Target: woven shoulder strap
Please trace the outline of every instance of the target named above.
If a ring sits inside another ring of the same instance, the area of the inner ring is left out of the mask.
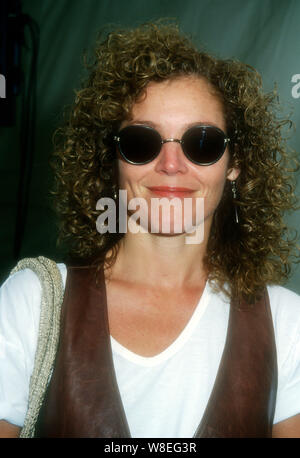
[[[33,437],[34,433],[35,425],[53,367],[58,344],[60,328],[60,314],[64,291],[63,283],[60,272],[55,262],[47,258],[41,256],[37,258],[26,258],[20,261],[12,271],[11,275],[21,270],[28,268],[35,272],[39,279],[42,287],[40,318],[37,346],[35,357],[33,372],[30,381],[28,407],[23,427],[19,437]]]

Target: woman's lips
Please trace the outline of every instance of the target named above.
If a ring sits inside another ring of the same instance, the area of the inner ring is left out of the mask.
[[[187,197],[191,197],[192,193],[196,192],[195,191],[189,188],[181,187],[158,186],[154,186],[156,187],[148,187],[149,190],[153,193],[158,196],[165,197],[171,197],[169,198],[176,197],[180,197],[182,198]]]

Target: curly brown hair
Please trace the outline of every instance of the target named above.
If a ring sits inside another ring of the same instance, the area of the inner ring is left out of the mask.
[[[161,21],[156,23],[144,24],[134,29],[119,29],[112,31],[104,38],[100,36],[96,46],[93,61],[89,66],[89,75],[81,90],[77,91],[75,102],[65,127],[59,131],[63,135],[55,153],[56,185],[55,189],[56,207],[60,217],[60,237],[67,245],[70,256],[80,259],[96,258],[98,263],[103,263],[108,252],[112,253],[110,262],[114,261],[118,248],[118,242],[123,234],[99,234],[96,229],[96,219],[99,215],[95,204],[101,196],[113,196],[113,190],[118,188],[117,160],[113,138],[123,120],[130,117],[132,107],[144,91],[149,82],[191,75],[206,78],[215,89],[223,104],[230,145],[231,165],[242,170],[237,180],[238,196],[235,203],[238,209],[240,223],[236,225],[230,182],[226,184],[221,202],[215,213],[208,244],[205,262],[210,280],[214,280],[215,287],[226,292],[229,284],[231,293],[237,291],[249,297],[255,295],[265,284],[282,283],[288,278],[291,268],[291,258],[298,254],[297,246],[284,222],[284,211],[295,208],[295,183],[291,173],[291,162],[281,128],[289,123],[277,115],[277,92],[263,93],[260,75],[250,66],[231,59],[226,60],[217,58],[204,51],[199,51],[188,37],[181,34],[176,24]]]

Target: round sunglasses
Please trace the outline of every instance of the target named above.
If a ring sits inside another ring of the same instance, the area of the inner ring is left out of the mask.
[[[208,125],[197,125],[190,128],[183,134],[181,140],[172,138],[166,139],[162,139],[158,131],[149,126],[141,125],[130,125],[120,130],[118,134],[113,138],[117,143],[119,151],[122,157],[128,162],[135,165],[143,165],[148,163],[155,159],[159,154],[164,143],[171,142],[176,142],[180,144],[185,155],[190,161],[198,165],[208,166],[218,161],[223,155],[227,145],[230,140],[222,130],[214,126]]]

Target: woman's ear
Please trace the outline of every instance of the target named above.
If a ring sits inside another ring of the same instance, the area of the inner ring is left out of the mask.
[[[238,158],[238,145],[234,143],[232,146],[233,149],[231,153],[227,171],[227,179],[231,181],[235,181],[238,177],[239,176],[241,171],[240,166],[240,162]]]
[[[227,172],[227,179],[229,179],[231,181],[235,181],[238,177],[240,173],[240,169],[239,168],[231,167],[233,168],[229,168]]]

